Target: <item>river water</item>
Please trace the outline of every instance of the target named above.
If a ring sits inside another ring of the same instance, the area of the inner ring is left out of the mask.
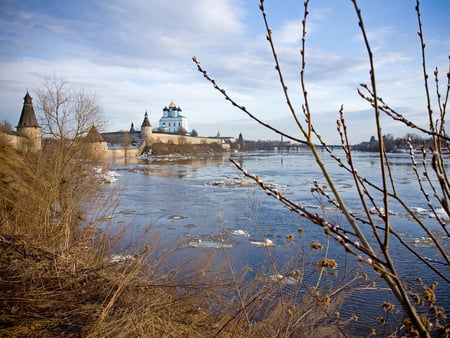
[[[240,163],[249,173],[256,174],[287,197],[323,214],[338,224],[345,227],[346,223],[343,217],[324,200],[311,193],[311,188],[315,180],[325,185],[323,177],[313,158],[307,152],[264,152],[225,154],[210,157],[190,159],[161,158],[133,163],[112,163],[109,168],[120,175],[117,182],[108,187],[112,191],[120,187],[121,198],[113,217],[108,220],[113,227],[126,226],[124,246],[138,240],[143,242],[142,231],[149,226],[161,235],[160,246],[171,245],[176,241],[182,255],[195,257],[199,251],[214,250],[214,246],[224,246],[236,272],[251,271],[250,276],[256,276],[267,259],[265,249],[251,243],[270,239],[275,245],[270,250],[276,262],[281,266],[294,258],[300,242],[308,246],[312,239],[326,245],[327,238],[319,227],[291,212],[249,180],[228,160],[230,156]],[[411,170],[409,154],[394,154],[389,157],[398,193],[409,206],[417,208],[419,217],[439,236],[445,238],[436,220],[430,217],[430,211],[417,186],[417,181]],[[341,312],[349,316],[355,313],[360,318],[371,318],[372,322],[360,320],[355,325],[362,335],[370,333],[375,314],[379,312],[382,300],[394,301],[391,295],[371,290],[355,291]],[[440,305],[450,308],[450,286],[430,272],[423,272],[414,257],[393,242],[392,246],[393,256],[400,271],[407,281],[411,282],[420,275],[426,281],[439,281],[437,294]],[[392,203],[390,209],[392,213],[392,224],[405,241],[428,257],[439,260],[435,249],[429,245],[426,234],[415,225],[397,203]],[[362,211],[351,177],[330,158],[323,153],[323,160],[328,167],[331,176],[349,208],[356,213]],[[360,175],[379,183],[379,161],[376,154],[354,152],[353,156]],[[341,268],[346,264],[348,269],[357,265],[356,259],[335,243],[331,244],[329,256],[337,259]],[[285,238],[293,234],[296,246]],[[443,243],[449,251],[448,237]],[[448,276],[450,272],[448,266],[443,272]],[[362,270],[375,275],[368,267]],[[301,235],[296,229],[302,229]],[[373,195],[380,201],[380,196]]]

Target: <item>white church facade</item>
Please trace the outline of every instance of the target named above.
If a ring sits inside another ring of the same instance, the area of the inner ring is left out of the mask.
[[[172,100],[168,107],[167,106],[163,108],[163,116],[160,118],[159,123],[158,132],[177,134],[181,128],[185,132],[189,133],[189,121],[187,117],[181,115],[182,110],[178,105],[178,108]]]

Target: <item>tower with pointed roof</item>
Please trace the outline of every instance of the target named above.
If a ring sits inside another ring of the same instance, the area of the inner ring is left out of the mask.
[[[29,95],[28,90],[24,98],[24,102],[19,122],[16,128],[18,136],[22,137],[21,146],[24,149],[33,151],[37,151],[41,149],[41,138],[40,127],[37,121],[32,101],[32,97]]]
[[[172,100],[168,107],[167,106],[163,108],[163,115],[159,121],[159,129],[161,132],[177,134],[179,130],[182,127],[185,131],[189,131],[189,121],[187,117],[181,115],[182,110],[178,105],[178,108]]]
[[[147,146],[151,145],[152,141],[152,127],[149,120],[147,111],[146,110],[143,122],[141,126],[141,139],[143,139],[145,144],[145,146]]]
[[[108,151],[108,147],[107,143],[100,133],[99,132],[95,125],[92,125],[85,139],[86,140],[86,144],[85,151],[91,156],[96,155],[94,156],[98,156],[98,158],[107,157]]]

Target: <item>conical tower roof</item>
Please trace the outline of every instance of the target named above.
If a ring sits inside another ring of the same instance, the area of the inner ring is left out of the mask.
[[[151,127],[151,126],[150,122],[148,118],[148,114],[146,110],[145,115],[141,128],[142,127]]]
[[[104,138],[102,137],[97,128],[96,128],[94,124],[89,131],[87,136],[86,137],[87,141],[92,142],[106,142]]]
[[[40,127],[38,124],[34,110],[32,102],[32,98],[27,91],[27,92],[24,98],[24,102],[23,107],[17,128],[32,127]]]

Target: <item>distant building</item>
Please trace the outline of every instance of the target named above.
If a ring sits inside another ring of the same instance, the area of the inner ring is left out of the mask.
[[[178,105],[178,108],[172,100],[168,107],[167,106],[163,108],[163,116],[160,118],[158,131],[166,133],[171,133],[175,134],[179,132],[180,128],[184,129],[184,131],[189,132],[189,121],[187,117],[181,115],[182,110]]]

